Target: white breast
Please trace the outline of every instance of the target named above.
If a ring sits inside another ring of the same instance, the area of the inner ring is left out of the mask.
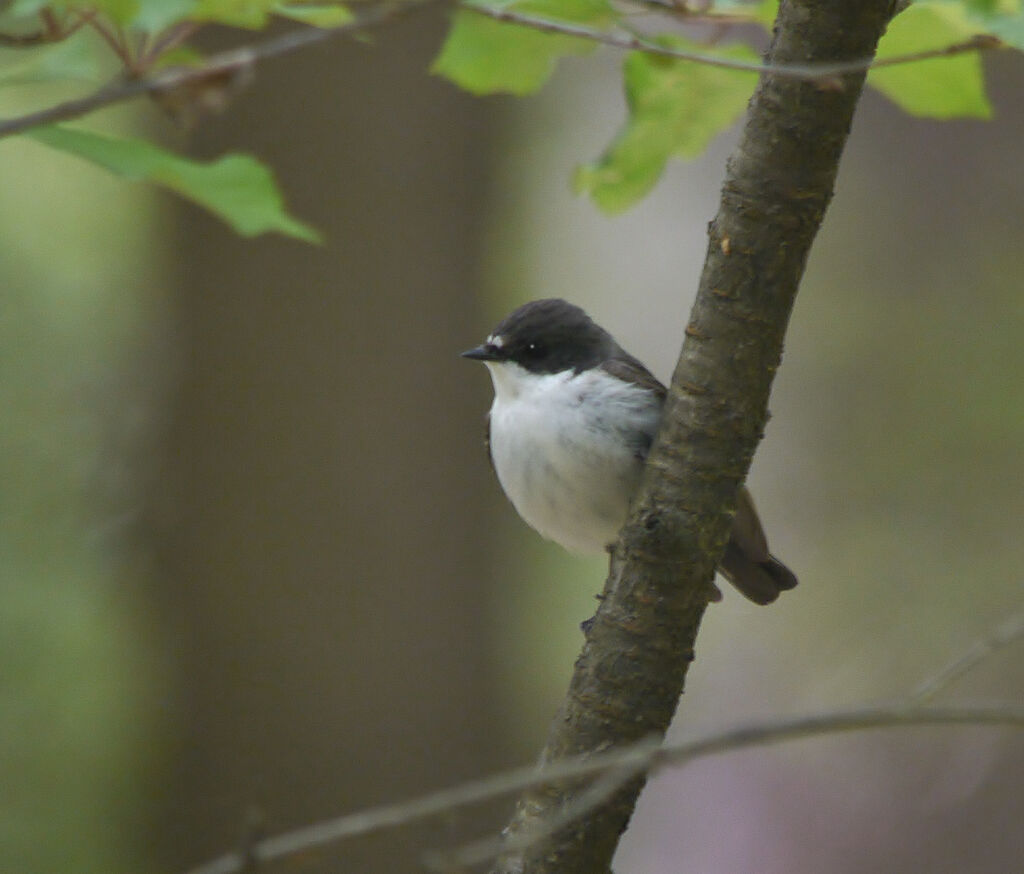
[[[490,438],[492,458],[501,486],[523,519],[545,537],[576,553],[601,552],[617,535],[639,483],[644,453],[656,429],[661,411],[658,396],[621,381],[595,368],[576,375],[571,372],[549,375],[534,374],[510,362],[488,362],[496,394],[490,413]]]

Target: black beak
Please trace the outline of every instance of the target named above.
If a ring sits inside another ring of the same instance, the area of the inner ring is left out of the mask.
[[[473,348],[461,353],[461,357],[483,361],[496,361],[502,359],[500,348],[492,344],[484,343],[477,347]]]

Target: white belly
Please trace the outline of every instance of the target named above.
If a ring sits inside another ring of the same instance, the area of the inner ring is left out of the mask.
[[[490,412],[490,440],[492,459],[501,485],[522,518],[545,537],[576,553],[598,553],[614,540],[626,516],[630,502],[640,483],[642,459],[660,418],[660,401],[650,392],[639,392],[599,370],[589,370],[577,376],[567,373],[541,376],[527,373],[516,366],[507,363],[491,366],[496,398]]]

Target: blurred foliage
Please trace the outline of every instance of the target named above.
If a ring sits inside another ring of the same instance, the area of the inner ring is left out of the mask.
[[[450,32],[431,70],[476,95],[503,93],[525,96],[536,92],[549,80],[559,58],[569,55],[587,54],[596,48],[596,44],[579,38],[539,31],[490,19],[471,9],[486,10],[488,3],[468,3],[466,9],[456,11]],[[616,18],[608,0],[520,0],[513,3],[490,4],[494,8],[573,25],[588,25],[600,30],[608,28]]]
[[[109,179],[52,162],[44,151],[26,142],[5,143],[0,171],[0,229],[6,244],[0,252],[0,404],[5,412],[0,421],[0,654],[0,720],[4,741],[0,755],[0,869],[12,872],[114,872],[139,870],[144,815],[139,790],[151,756],[151,697],[157,688],[151,649],[159,639],[138,589],[143,579],[134,560],[119,548],[122,522],[132,511],[123,458],[111,458],[109,404],[126,404],[118,420],[128,434],[140,398],[121,394],[116,376],[137,346],[140,328],[152,314],[159,283],[153,275],[151,197],[145,191],[124,189]]]
[[[730,127],[745,106],[756,80],[750,73],[639,52],[629,52],[623,66],[629,120],[598,160],[576,170],[575,188],[588,193],[603,211],[614,213],[628,209],[649,193],[661,176],[669,156],[691,158],[702,152],[713,138]],[[458,14],[435,70],[475,94],[506,92],[519,95],[537,91],[546,81],[559,55],[567,55],[577,43],[539,42],[543,36],[518,23],[500,23],[466,11]],[[874,70],[867,80],[910,114],[937,118],[986,117],[990,114],[980,60],[976,52]],[[1008,45],[1024,46],[993,10],[957,2],[917,3],[897,16],[879,45],[879,59],[949,47],[980,33],[993,33],[997,26]],[[720,14],[723,28],[742,20],[771,31],[778,0],[762,0],[756,3],[719,2],[700,8],[693,21],[704,26]],[[718,46],[723,30],[702,44],[672,35],[642,35],[650,45],[738,61],[756,62],[757,54],[747,45]],[[499,1],[491,4],[475,3],[470,8],[489,8],[571,25],[580,20],[567,6],[551,2],[541,11],[535,3]],[[487,49],[501,43],[501,32],[507,33],[505,45],[516,45],[518,40],[547,47],[542,64],[535,53],[503,54]],[[594,20],[594,30],[609,34],[621,21]],[[1022,18],[1018,4],[1000,14]],[[679,12],[681,23],[687,23],[685,8]]]
[[[868,73],[868,85],[877,89],[911,115],[941,119],[964,118],[988,118],[992,112],[985,90],[983,69],[979,55],[974,52],[953,57],[921,61],[913,64],[879,68]],[[879,46],[877,58],[881,60],[954,44],[977,32],[959,3],[934,3],[929,5],[914,4],[893,20]]]
[[[629,121],[598,162],[578,168],[575,178],[576,192],[587,192],[606,213],[620,212],[635,204],[654,187],[671,157],[692,158],[700,155],[720,132],[734,123],[745,109],[757,75],[636,52],[629,55],[623,64]],[[756,62],[757,54],[747,46],[737,45],[719,51],[719,56]],[[659,42],[667,47],[695,51],[699,45],[678,38],[664,37]]]
[[[300,4],[214,0],[110,0],[94,3],[55,3],[21,0],[0,15],[0,32],[29,40],[17,48],[0,53],[0,88],[48,82],[81,82],[94,90],[102,81],[103,55],[118,60],[128,81],[162,70],[170,63],[183,64],[185,70],[202,65],[201,55],[182,44],[201,24],[212,23],[259,29],[267,27],[273,15],[296,19],[313,26],[340,26],[351,19],[351,13],[340,4]],[[121,177],[154,182],[213,212],[245,237],[273,231],[312,243],[319,240],[315,230],[289,215],[270,171],[250,155],[229,154],[212,163],[195,162],[136,138],[122,138],[73,128],[53,126],[25,133],[57,150],[85,159]],[[153,99],[173,119],[185,127],[193,126],[202,115],[222,110],[246,81],[245,64],[238,68],[226,67],[155,94]],[[29,103],[22,112],[43,108]]]
[[[246,81],[263,48],[259,45],[232,64],[206,67],[192,40],[203,25],[216,24],[250,31],[265,29],[279,17],[322,28],[355,27],[363,14],[368,22],[385,20],[403,7],[363,5],[355,14],[343,3],[272,0],[101,0],[53,3],[46,0],[17,0],[0,18],[0,31],[27,40],[18,51],[25,57],[0,70],[0,84],[89,77],[89,60],[79,53],[81,31],[95,30],[104,40],[89,43],[119,58],[126,80],[136,80],[179,63],[189,78],[153,93],[153,98],[179,125],[192,126],[206,113],[222,111]],[[475,94],[533,94],[547,82],[561,57],[590,53],[603,38],[615,36],[663,49],[755,64],[757,53],[745,41],[762,42],[777,12],[777,0],[727,0],[694,6],[637,2],[649,13],[640,31],[633,8],[609,5],[608,0],[464,0],[431,70]],[[754,87],[751,72],[631,51],[623,64],[629,119],[598,160],[577,169],[575,185],[605,211],[620,212],[645,197],[661,176],[669,157],[693,158],[734,121]],[[51,146],[88,159],[124,177],[152,180],[209,209],[244,236],[273,231],[308,241],[317,239],[311,228],[288,215],[269,173],[250,156],[227,156],[215,165],[197,165],[137,140],[117,140],[69,131],[44,135]],[[954,47],[978,35],[987,35],[1017,48],[1024,48],[1024,19],[1019,0],[922,0],[899,14],[880,44],[878,57],[887,58]],[[910,114],[939,118],[987,117],[990,111],[977,51],[874,70],[868,80]],[[687,40],[672,31],[679,28],[692,32]],[[76,50],[53,50],[66,42]]]

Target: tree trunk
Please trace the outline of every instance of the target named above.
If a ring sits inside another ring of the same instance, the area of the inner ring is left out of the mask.
[[[444,16],[436,12],[378,31],[372,52],[354,41],[316,49],[270,64],[224,119],[205,121],[193,150],[211,156],[243,145],[273,166],[295,212],[324,231],[322,248],[278,238],[243,241],[206,216],[183,206],[175,251],[182,378],[166,446],[166,471],[154,501],[165,594],[180,646],[180,735],[163,829],[168,865],[179,869],[234,847],[250,809],[273,832],[477,775],[500,764],[501,747],[488,673],[485,608],[488,547],[478,469],[464,462],[481,448],[483,396],[466,396],[454,374],[465,372],[457,354],[476,333],[478,255],[486,196],[491,110],[424,72],[441,40]],[[417,871],[416,845],[385,837],[339,848],[347,870]],[[302,870],[337,871],[337,860],[325,856]]]
[[[810,246],[824,216],[864,78],[863,72],[823,84],[763,76],[751,101],[743,136],[729,163],[719,212],[712,225],[702,280],[673,379],[659,436],[648,459],[646,480],[614,551],[601,606],[590,629],[567,696],[550,730],[543,762],[629,743],[666,732],[679,700],[714,574],[727,539],[731,512],[766,422],[769,390],[781,357],[784,334]],[[767,61],[775,65],[871,58],[892,12],[889,0],[858,3],[790,1],[782,3]],[[497,870],[531,874],[590,874],[608,870],[621,833],[625,830],[644,779],[633,778],[590,812],[523,850],[508,853]],[[544,827],[577,802],[584,787],[577,783],[549,784],[522,796],[507,834],[515,838]]]

